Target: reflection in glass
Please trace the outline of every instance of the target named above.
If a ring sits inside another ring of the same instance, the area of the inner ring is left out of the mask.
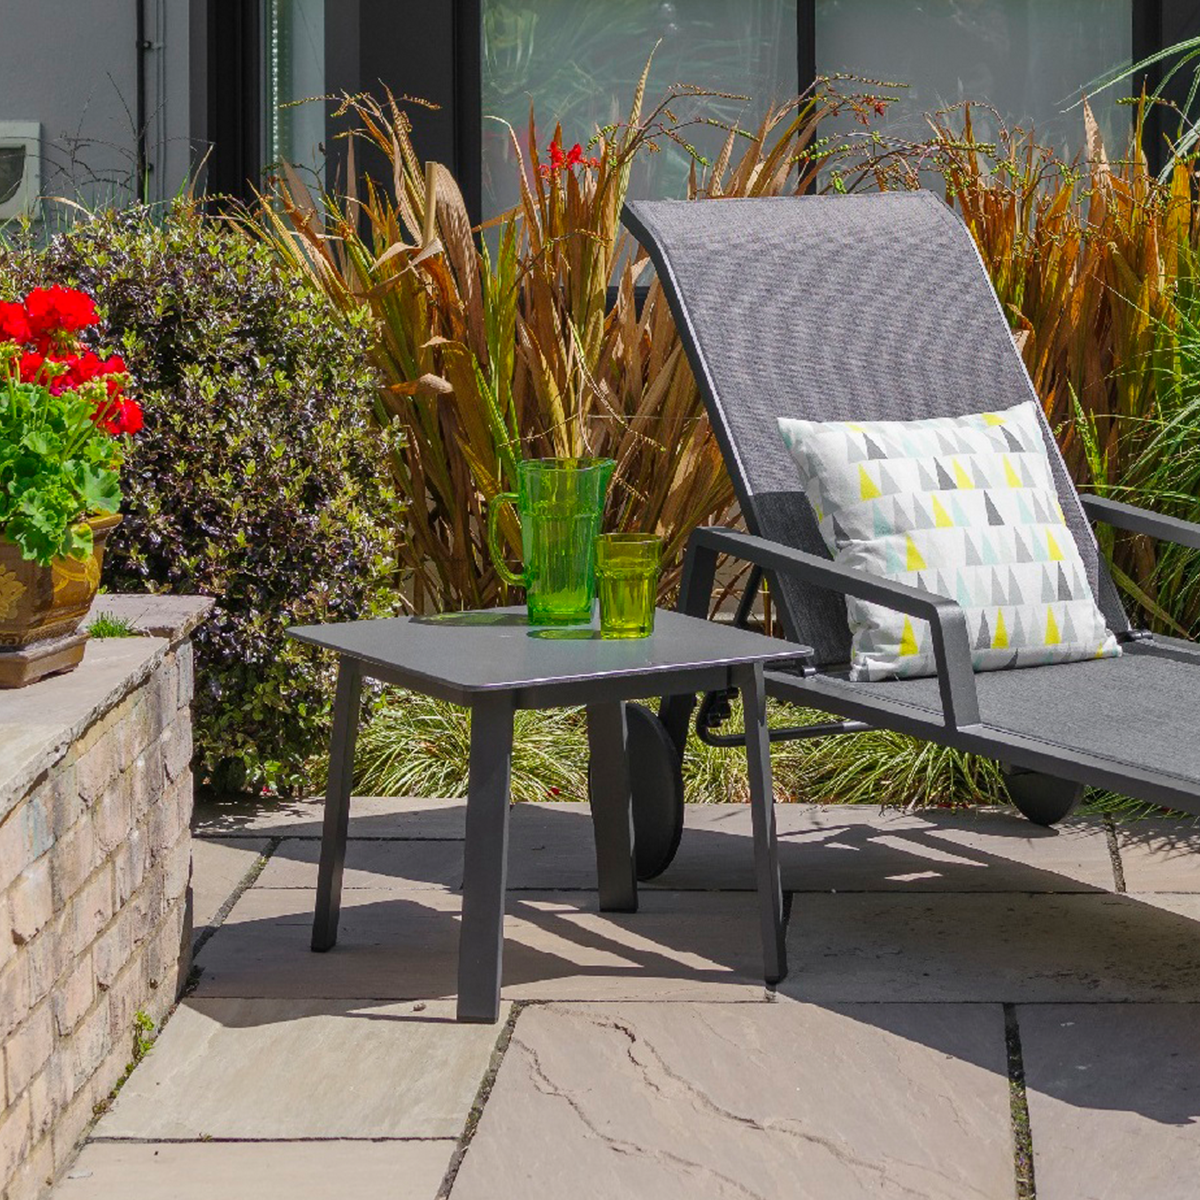
[[[1132,52],[1132,0],[817,0],[817,66],[820,73],[844,72],[908,85],[882,125],[886,132],[916,140],[929,136],[922,114],[965,101],[989,102],[1007,123],[1036,131],[1041,142],[1071,157],[1084,146],[1082,109],[1072,108],[1082,88],[1113,67],[1130,60]],[[1128,111],[1115,105],[1121,89],[1112,89],[1098,97],[1094,107],[1109,150],[1122,152],[1131,127]],[[979,111],[978,136],[986,138],[995,133],[985,112]]]
[[[647,90],[647,103],[654,104],[673,83],[685,83],[744,96],[751,100],[709,98],[679,103],[676,114],[683,121],[705,114],[752,129],[771,105],[793,99],[797,88],[797,0],[544,0],[483,0],[482,59],[483,133],[483,216],[488,218],[517,203],[516,160],[507,126],[488,117],[499,117],[511,124],[526,154],[530,103],[534,104],[539,124],[536,136],[543,158],[557,122],[562,124],[564,144],[586,143],[598,127],[625,120],[638,77],[659,41]],[[690,158],[682,147],[666,142],[662,154],[644,156],[631,179],[631,196],[685,197]],[[696,126],[684,133],[701,153],[713,158],[725,138],[724,130]]]
[[[265,161],[269,165],[285,161],[300,168],[309,183],[320,183],[324,164],[325,106],[320,101],[294,104],[325,93],[324,0],[266,0],[264,40],[266,57],[264,77],[265,125]]]

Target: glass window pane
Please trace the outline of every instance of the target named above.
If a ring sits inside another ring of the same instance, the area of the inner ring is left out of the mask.
[[[324,36],[324,0],[265,0],[264,40],[266,53],[265,88],[265,155],[268,165],[284,161],[320,175],[324,164],[325,106],[320,101],[294,104],[325,93]]]
[[[820,74],[840,71],[909,85],[887,118],[888,131],[921,140],[929,134],[920,114],[963,101],[990,102],[1007,122],[1036,130],[1042,142],[1072,155],[1083,146],[1082,110],[1065,111],[1078,99],[1080,89],[1109,69],[1130,61],[1132,52],[1132,0],[817,0],[817,63]],[[1122,151],[1130,129],[1129,111],[1114,104],[1122,89],[1114,88],[1097,99],[1095,109],[1109,147]]]
[[[677,81],[753,98],[749,101],[708,99],[679,104],[680,120],[703,113],[753,128],[771,104],[794,98],[798,83],[796,0],[559,0],[483,0],[483,216],[489,217],[516,203],[515,159],[506,127],[488,117],[499,116],[511,124],[525,149],[531,99],[539,121],[538,138],[543,156],[556,122],[561,122],[565,144],[586,143],[598,126],[625,120],[637,80],[659,38],[646,99],[652,103]],[[662,154],[646,156],[631,181],[631,193],[643,196],[685,196],[690,157],[670,142]],[[693,127],[684,134],[703,154],[714,156],[725,136],[718,129]]]

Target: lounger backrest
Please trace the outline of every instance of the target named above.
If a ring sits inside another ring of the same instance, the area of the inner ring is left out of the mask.
[[[849,196],[629,202],[623,221],[650,253],[665,289],[752,533],[820,554],[827,553],[775,421],[780,416],[821,420],[903,420],[959,415],[1009,407],[1035,394],[975,245],[963,222],[932,192],[907,192]],[[813,646],[822,666],[846,662],[850,642],[843,599],[785,578],[773,585],[789,636]],[[1049,427],[1042,423],[1067,523],[1075,537],[1098,602],[1114,630],[1129,626]]]

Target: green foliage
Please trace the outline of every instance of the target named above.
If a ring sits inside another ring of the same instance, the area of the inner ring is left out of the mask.
[[[463,796],[467,791],[471,719],[466,709],[414,693],[390,693],[359,736],[355,785],[358,793],[372,795]],[[511,789],[513,800],[586,799],[588,757],[585,726],[581,709],[543,711],[520,710],[515,713]]]
[[[898,807],[973,803],[1004,804],[1008,799],[998,765],[884,730],[780,743],[771,752],[776,800],[833,803],[870,803]],[[360,794],[458,797],[466,794],[469,748],[468,711],[428,697],[396,692],[386,695],[358,741],[355,787]],[[584,719],[581,710],[516,713],[512,794],[517,800],[586,800],[588,754]],[[710,747],[691,734],[684,761],[685,798],[690,802],[742,802],[749,798],[744,750]],[[822,713],[770,702],[771,725],[801,724],[830,719]],[[735,703],[728,730],[741,728],[741,707]]]
[[[97,428],[93,420],[95,402],[70,389],[53,396],[46,387],[9,378],[0,382],[0,526],[6,538],[19,546],[24,557],[47,567],[54,558],[66,555],[83,560],[92,553],[92,532],[79,518],[92,513],[116,511],[122,502],[117,472],[121,457],[121,443]]]
[[[201,780],[219,788],[293,790],[306,784],[308,761],[324,747],[331,696],[329,663],[284,637],[288,625],[373,616],[391,606],[391,539],[398,520],[387,474],[380,471],[378,441],[364,435],[375,392],[375,376],[366,359],[372,336],[368,316],[330,319],[326,300],[246,232],[180,202],[164,214],[137,207],[84,220],[40,249],[26,240],[0,246],[0,293],[49,280],[75,284],[93,296],[138,385],[147,418],[124,469],[125,518],[106,548],[105,581],[112,590],[198,593],[215,597],[218,605],[197,632],[196,764]]]
[[[123,638],[140,636],[133,624],[126,618],[115,616],[110,613],[101,611],[86,625],[86,630],[93,639]]]

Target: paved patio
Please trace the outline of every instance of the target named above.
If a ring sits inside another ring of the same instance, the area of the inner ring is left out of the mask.
[[[463,803],[361,799],[353,809],[340,945],[326,956],[308,952],[319,830],[317,805],[200,814],[194,872],[199,978],[54,1195],[62,1200],[258,1197],[436,1200],[676,1198],[1029,1198],[1026,1154],[1031,1140],[1038,1200],[1195,1197],[1200,1164],[1200,826],[1162,820],[1120,826],[1079,818],[1050,833],[1003,812],[911,816],[863,808],[779,808],[792,974],[774,993],[760,982],[748,809],[732,805],[691,807],[680,856],[632,915],[597,914],[588,809],[574,804],[521,805],[513,812],[504,1025],[460,1026],[452,1021]]]

